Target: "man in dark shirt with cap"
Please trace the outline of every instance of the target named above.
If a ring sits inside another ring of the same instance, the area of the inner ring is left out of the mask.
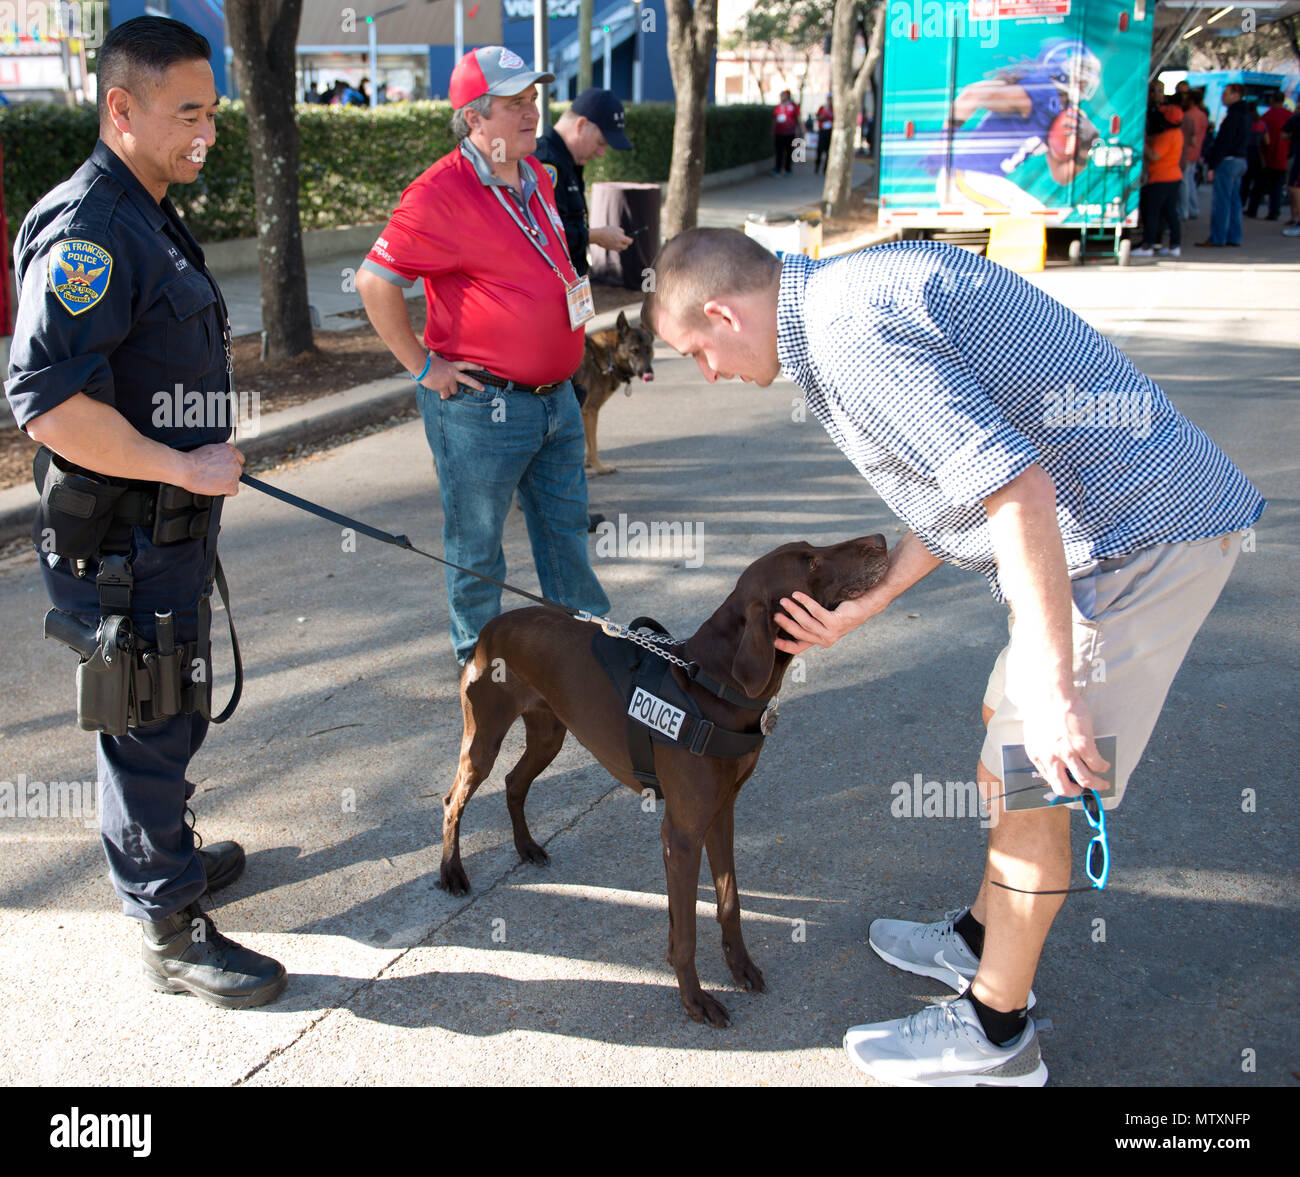
[[[126,914],[142,921],[144,979],[156,991],[191,994],[228,1009],[270,1002],[286,987],[282,965],[222,937],[199,907],[200,896],[233,882],[244,868],[244,852],[232,841],[197,850],[186,804],[194,789],[186,771],[209,726],[211,669],[205,630],[210,618],[221,496],[236,494],[244,458],[231,442],[229,327],[223,300],[195,241],[166,195],[170,183],[193,183],[215,138],[216,94],[207,40],[181,22],[147,15],[112,29],[99,54],[99,142],[79,171],[36,203],[17,234],[14,265],[21,295],[5,390],[19,426],[43,446],[37,458],[42,495],[35,536],[46,589],[57,610],[46,623],[83,655],[78,675],[81,727],[98,732],[97,760],[101,835],[111,877]]]
[[[589,160],[602,157],[609,146],[624,152],[633,148],[624,131],[625,113],[621,101],[609,90],[590,88],[580,95],[563,115],[537,139],[534,155],[542,164],[554,187],[557,207],[563,224],[568,250],[576,273],[581,276],[588,273],[588,244],[616,252],[627,249],[633,241],[618,225],[589,228],[583,168]],[[600,514],[590,514],[587,529],[592,532],[605,518]],[[586,388],[575,383],[575,392],[580,406],[586,402]]]
[[[544,166],[555,190],[557,207],[563,223],[570,256],[577,273],[582,276],[588,272],[587,248],[590,243],[614,252],[619,252],[631,246],[632,239],[617,226],[589,228],[583,169],[588,160],[603,157],[608,146],[623,152],[633,148],[624,131],[625,112],[621,102],[611,91],[591,87],[582,93],[556,123],[537,139],[535,156]]]

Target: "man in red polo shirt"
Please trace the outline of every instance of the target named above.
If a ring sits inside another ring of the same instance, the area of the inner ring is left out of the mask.
[[[590,284],[573,271],[550,180],[532,155],[537,135],[536,83],[554,76],[531,71],[519,56],[499,45],[466,53],[453,71],[449,88],[459,145],[412,182],[357,274],[357,288],[377,333],[411,376],[438,475],[444,518],[442,538],[447,560],[501,581],[507,574],[501,539],[507,513],[516,493],[524,512],[542,592],[569,607],[603,615],[611,607],[589,563],[584,430],[570,378],[582,361],[585,323],[593,314]],[[447,569],[452,648],[462,666],[471,654],[481,627],[500,611],[500,589],[469,574]],[[423,278],[428,310],[422,345],[410,328],[402,289]]]
[[[783,90],[773,113],[774,163],[772,175],[791,175],[793,145],[800,128],[799,119],[799,104],[793,103],[790,90]]]

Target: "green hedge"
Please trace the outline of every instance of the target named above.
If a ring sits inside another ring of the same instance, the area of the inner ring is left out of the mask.
[[[608,151],[602,159],[593,161],[583,170],[586,181],[667,182],[670,167],[675,108],[672,103],[645,103],[626,106],[626,132],[635,147],[631,152]],[[706,107],[705,171],[714,172],[771,157],[772,152],[772,112],[770,107],[749,105],[717,106]],[[557,115],[564,107],[553,108]]]
[[[386,220],[404,187],[455,144],[450,130],[451,108],[446,102],[415,102],[374,108],[302,105],[296,109],[301,138],[300,200],[303,229],[317,229]],[[30,207],[45,193],[72,174],[91,151],[98,135],[94,107],[73,109],[45,104],[21,104],[0,108],[0,139],[4,152],[4,196],[11,240]],[[173,186],[169,193],[199,241],[207,242],[256,236],[247,121],[242,103],[223,103],[217,122],[218,140],[195,184]],[[636,148],[631,152],[610,152],[587,167],[586,179],[662,182],[668,177],[674,113],[670,103],[628,105],[626,129]],[[771,150],[771,109],[759,106],[711,106],[707,112],[706,171],[716,171],[767,157]]]

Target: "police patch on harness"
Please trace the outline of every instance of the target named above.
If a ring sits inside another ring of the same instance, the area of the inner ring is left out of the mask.
[[[628,710],[629,715],[641,723],[676,740],[686,713],[637,686],[634,691]]]
[[[70,239],[57,243],[49,254],[48,277],[50,289],[59,302],[73,315],[77,315],[94,306],[103,298],[108,288],[113,261],[108,252],[92,242]]]

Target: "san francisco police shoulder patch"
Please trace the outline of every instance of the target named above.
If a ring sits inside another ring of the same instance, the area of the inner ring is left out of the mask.
[[[91,242],[77,239],[67,239],[56,244],[49,254],[48,277],[50,290],[62,305],[73,315],[81,314],[101,301],[108,289],[113,262],[111,255],[101,247]]]
[[[553,164],[547,163],[543,163],[543,167],[549,178],[554,188],[558,187],[558,173],[557,169]]]

